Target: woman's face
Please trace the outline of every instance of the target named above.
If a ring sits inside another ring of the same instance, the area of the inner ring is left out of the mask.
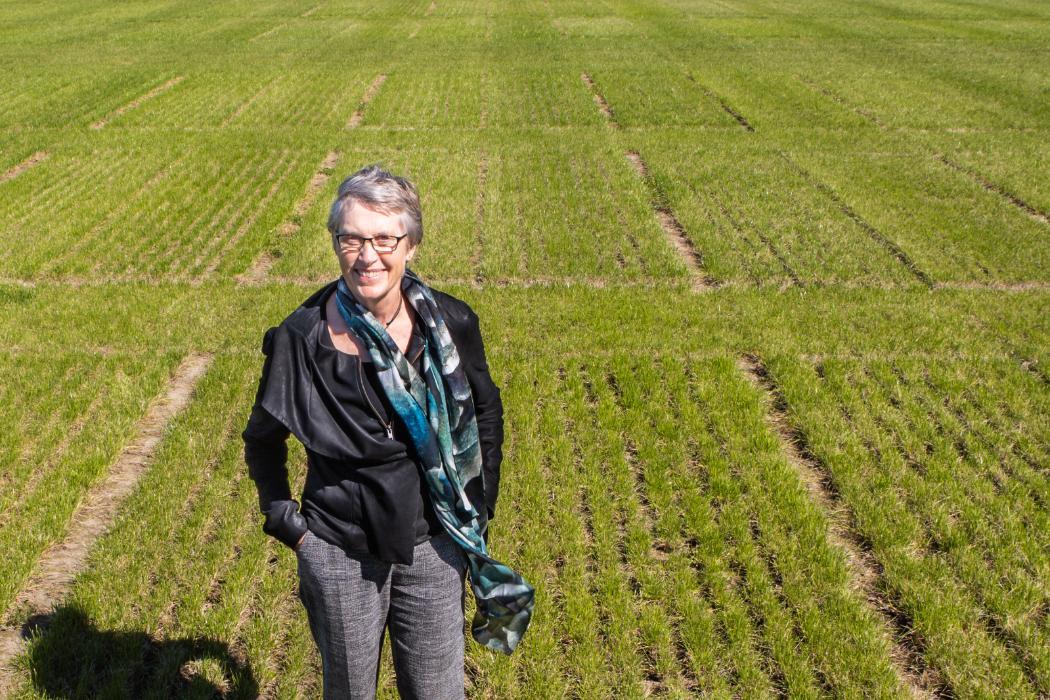
[[[365,243],[356,253],[343,253],[336,244],[336,254],[339,261],[342,275],[351,292],[359,302],[371,311],[378,309],[386,299],[396,300],[406,263],[414,257],[416,246],[409,244],[409,239],[406,235],[398,241],[398,245],[392,252],[378,254],[371,243]],[[406,231],[400,213],[383,214],[351,200],[350,205],[343,208],[342,225],[338,232],[366,238],[384,235],[402,236]]]

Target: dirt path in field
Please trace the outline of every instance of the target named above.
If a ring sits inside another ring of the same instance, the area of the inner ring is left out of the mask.
[[[279,232],[283,238],[289,238],[298,234],[301,229],[303,219],[325,188],[341,156],[341,152],[332,150],[328,153],[318,167],[307,186],[304,194],[296,204],[290,217],[281,226]],[[265,280],[275,260],[271,253],[264,251],[253,263],[248,270],[236,278],[239,284],[245,285],[258,284]]]
[[[738,360],[738,367],[748,380],[768,398],[765,416],[769,426],[780,439],[782,450],[815,504],[824,515],[828,523],[828,538],[832,546],[844,551],[855,585],[870,607],[892,633],[889,640],[891,648],[890,659],[903,684],[915,698],[936,698],[936,689],[942,687],[935,669],[928,667],[920,650],[909,642],[908,632],[894,614],[895,606],[879,589],[878,584],[881,574],[881,566],[848,524],[848,507],[838,493],[828,470],[809,449],[805,436],[792,425],[786,411],[786,402],[759,358],[746,354]]]
[[[156,87],[143,95],[120,107],[106,116],[90,125],[91,129],[97,130],[106,126],[109,122],[127,112],[137,108],[143,103],[158,96],[163,93],[169,90],[186,78],[180,75],[175,77]]]
[[[678,252],[694,279],[696,289],[711,290],[716,286],[713,279],[704,273],[702,254],[687,234],[671,208],[663,200],[656,188],[646,163],[638,152],[633,150],[626,153],[626,157],[650,191],[651,205],[667,238]]]
[[[9,664],[23,647],[23,621],[32,616],[49,614],[68,592],[76,576],[83,569],[93,543],[106,532],[116,517],[119,507],[134,488],[150,463],[154,451],[160,442],[171,419],[189,404],[195,387],[210,365],[213,356],[192,352],[182,362],[175,372],[166,391],[152,402],[135,428],[135,436],[120,454],[103,481],[91,489],[71,516],[69,530],[64,540],[53,545],[42,554],[30,576],[5,615],[4,626],[0,628],[0,696],[6,696],[16,678]]]
[[[387,74],[379,74],[370,85],[364,94],[361,102],[351,117],[346,126],[347,129],[353,129],[358,127],[364,119],[364,112],[367,107],[374,99],[379,90],[385,82],[387,78]]]
[[[1050,214],[1039,209],[997,184],[988,180],[978,172],[951,160],[943,155],[938,155],[937,159],[953,170],[967,176],[986,190],[998,195],[1036,221],[1045,225],[1050,225]]]
[[[39,151],[31,155],[21,162],[10,168],[0,176],[0,183],[6,182],[17,177],[32,167],[49,158],[49,153],[45,151]]]

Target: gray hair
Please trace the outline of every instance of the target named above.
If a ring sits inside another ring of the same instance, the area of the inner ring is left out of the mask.
[[[418,193],[414,184],[407,179],[390,173],[374,164],[365,167],[344,180],[340,185],[328,217],[327,228],[333,236],[338,233],[344,209],[355,201],[369,208],[384,214],[397,213],[401,215],[410,244],[414,246],[420,243],[423,235],[422,216]]]

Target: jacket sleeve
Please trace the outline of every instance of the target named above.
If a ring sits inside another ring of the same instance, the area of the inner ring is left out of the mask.
[[[491,378],[485,354],[478,316],[472,310],[468,316],[459,349],[465,372],[470,385],[473,397],[482,458],[485,497],[489,520],[493,519],[499,489],[500,469],[503,456],[502,447],[504,438],[503,409],[499,389]]]
[[[271,361],[273,328],[267,332],[263,345],[263,351],[266,357],[255,402],[246,427],[242,434],[245,461],[248,467],[250,478],[255,482],[258,493],[260,510],[265,516],[264,531],[293,549],[308,528],[305,519],[299,511],[299,503],[291,498],[287,469],[287,439],[290,433],[288,429],[261,406],[259,401],[268,380]]]

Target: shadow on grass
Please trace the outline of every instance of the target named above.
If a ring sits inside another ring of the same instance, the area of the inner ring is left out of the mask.
[[[48,615],[33,616],[22,629],[29,642],[28,666],[34,689],[50,698],[216,698],[256,698],[259,693],[258,685],[248,663],[234,656],[226,643],[202,637],[155,641],[144,632],[106,631],[97,629],[87,613],[77,606],[65,606]]]

